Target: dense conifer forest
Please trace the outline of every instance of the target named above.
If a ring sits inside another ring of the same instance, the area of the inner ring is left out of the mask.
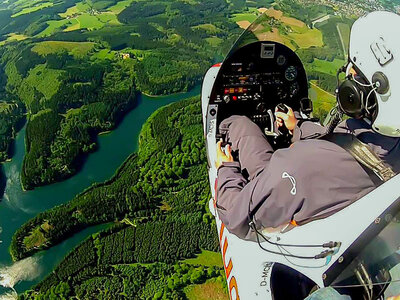
[[[152,96],[186,92],[199,85],[206,70],[215,62],[220,62],[243,30],[268,8],[269,33],[299,54],[306,68],[315,115],[323,119],[335,102],[336,70],[345,63],[351,26],[356,16],[338,12],[336,7],[324,2],[315,5],[309,1],[289,0],[192,0],[156,1],[134,0],[10,0],[0,2],[0,162],[13,157],[13,140],[20,129],[26,125],[25,147],[26,151],[21,172],[21,184],[26,190],[61,181],[76,174],[84,165],[86,157],[98,147],[97,134],[115,129],[127,113],[133,109],[140,93]],[[210,196],[202,128],[199,96],[169,105],[155,112],[143,126],[139,139],[139,150],[128,158],[108,181],[92,185],[66,203],[38,214],[20,227],[15,233],[9,250],[14,261],[20,260],[57,244],[88,227],[98,224],[111,224],[108,229],[92,235],[75,248],[44,280],[21,295],[20,299],[195,299],[192,295],[208,289],[218,299],[226,299],[225,282],[213,217],[207,209]]]
[[[116,299],[142,299],[139,295],[150,292],[143,290],[148,280],[156,281],[157,288],[153,288],[151,296],[158,299],[155,295],[180,299],[179,288],[194,283],[201,283],[220,276],[221,267],[203,268],[191,268],[179,261],[193,257],[202,250],[218,251],[218,242],[213,218],[206,208],[210,197],[202,135],[200,104],[199,99],[195,98],[175,103],[161,109],[152,115],[143,127],[140,137],[140,147],[138,153],[133,155],[122,165],[113,178],[107,182],[93,186],[68,203],[41,214],[27,223],[16,233],[11,250],[14,259],[21,259],[41,249],[50,247],[83,228],[97,223],[116,222],[109,230],[92,236],[71,253],[44,282],[37,286],[34,291],[27,293],[26,299],[42,294],[44,300],[50,293],[68,296],[74,295],[88,299],[97,298],[98,289],[104,289],[103,284],[112,285],[112,292]],[[160,282],[168,283],[169,289],[161,289]],[[117,294],[129,288],[128,294],[121,296]],[[114,279],[108,275],[116,271],[118,275]],[[168,280],[174,276],[178,278],[169,285]],[[138,272],[142,282],[132,276]],[[99,287],[93,286],[87,291],[89,283]]]

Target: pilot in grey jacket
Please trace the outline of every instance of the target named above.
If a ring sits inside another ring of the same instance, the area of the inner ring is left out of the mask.
[[[223,162],[218,169],[218,176],[216,201],[219,216],[229,231],[242,238],[252,238],[249,224],[250,218],[255,220],[257,228],[275,228],[294,221],[300,224],[318,218],[326,217],[344,208],[368,193],[376,187],[366,172],[348,152],[336,144],[315,138],[326,131],[324,127],[307,121],[293,129],[292,145],[288,148],[274,151],[259,127],[245,116],[232,116],[221,123],[220,132],[225,134],[232,151],[238,151],[239,162]],[[338,126],[334,132],[352,133],[369,145],[378,156],[390,165],[396,173],[400,170],[400,139],[388,137],[374,133],[366,120],[349,119]]]

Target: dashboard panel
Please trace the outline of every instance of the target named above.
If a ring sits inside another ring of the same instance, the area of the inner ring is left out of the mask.
[[[254,121],[262,128],[269,122],[270,114],[274,111],[277,104],[283,103],[298,111],[300,110],[300,104],[301,100],[308,97],[308,89],[306,73],[300,60],[296,54],[289,48],[281,44],[272,42],[255,42],[239,49],[224,61],[216,79],[211,95],[210,104],[218,105],[218,114],[217,121],[218,125],[223,119],[235,114],[246,115]]]

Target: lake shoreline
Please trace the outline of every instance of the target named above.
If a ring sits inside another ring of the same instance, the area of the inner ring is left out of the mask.
[[[0,202],[0,227],[4,228],[0,238],[3,242],[0,249],[0,264],[5,266],[13,264],[8,250],[13,236],[17,229],[40,213],[59,205],[66,204],[76,196],[85,192],[94,185],[103,184],[107,181],[113,180],[126,161],[138,148],[139,133],[143,125],[151,114],[160,107],[179,100],[199,95],[201,87],[198,85],[188,93],[176,94],[161,98],[157,101],[142,94],[138,93],[134,108],[124,116],[117,128],[108,134],[101,135],[98,141],[99,146],[96,151],[88,155],[85,164],[78,173],[66,180],[37,188],[24,192],[21,188],[19,177],[25,151],[24,139],[26,127],[19,132],[15,142],[15,154],[12,161],[3,164],[3,175],[7,183],[4,196]],[[44,274],[31,282],[23,281],[16,286],[17,293],[21,293],[41,281],[45,275],[50,273],[53,269],[84,237],[78,233],[47,250],[37,253],[43,258],[41,266],[44,270]],[[13,214],[13,223],[6,222]],[[71,247],[63,248],[66,244],[70,245],[74,243]]]

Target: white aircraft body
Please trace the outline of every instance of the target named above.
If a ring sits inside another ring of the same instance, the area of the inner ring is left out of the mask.
[[[216,208],[216,191],[217,171],[215,166],[216,152],[216,143],[219,139],[218,126],[222,120],[234,114],[246,115],[256,122],[278,146],[280,142],[273,134],[274,119],[272,113],[278,103],[284,103],[301,112],[304,117],[310,117],[307,78],[302,64],[296,54],[287,47],[277,42],[263,39],[265,17],[261,16],[244,32],[223,62],[210,68],[205,76],[202,89],[202,104],[203,120],[209,166],[209,177],[212,193],[210,208],[215,217],[227,281],[230,299],[281,299],[290,300],[306,298],[314,289],[332,285],[339,291],[350,291],[352,299],[380,299],[398,293],[400,276],[400,200],[399,196],[400,176],[396,176],[373,191],[349,206],[327,218],[313,221],[304,225],[271,232],[262,231],[265,238],[259,242],[242,240],[230,233],[221,221]],[[290,257],[289,254],[299,256],[317,256],[325,251],[332,251],[324,258],[308,259]],[[322,245],[332,241],[338,243],[330,248],[316,247],[294,247],[298,245]]]

